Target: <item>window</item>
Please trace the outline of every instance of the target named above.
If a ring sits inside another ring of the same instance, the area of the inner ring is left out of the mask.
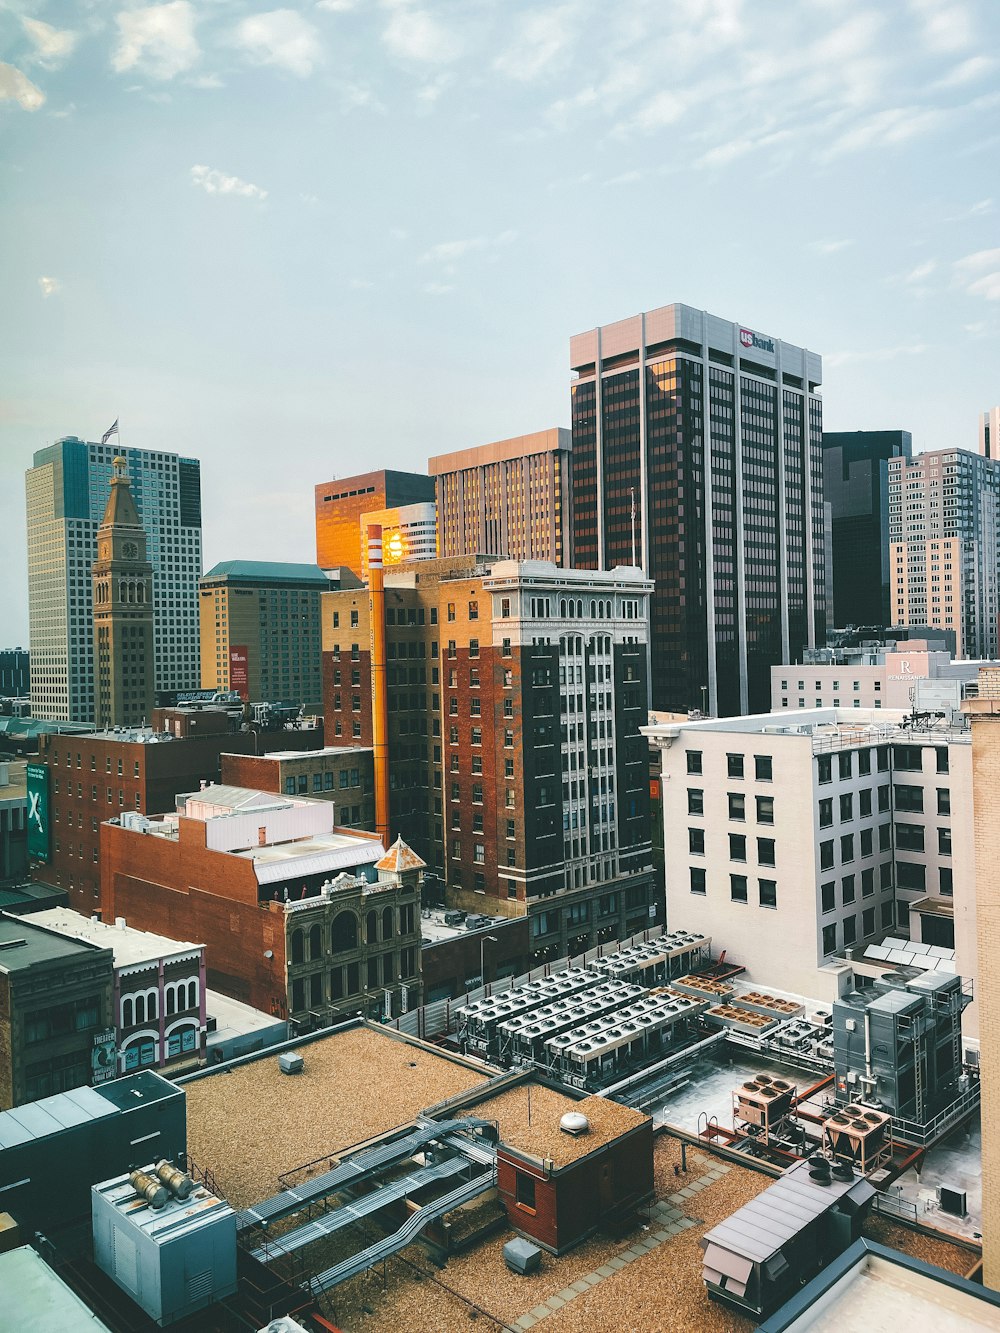
[[[947,867],[941,866],[939,872],[939,888],[942,895],[951,897],[953,894],[953,873],[951,867]]]
[[[835,953],[836,949],[836,924],[834,923],[827,926],[823,927],[822,936],[822,950],[824,955],[829,955]]]
[[[705,852],[705,833],[703,828],[689,828],[689,852],[698,855],[703,855]]]
[[[938,828],[938,852],[942,855],[951,855],[952,847],[950,828]]]
[[[843,924],[843,938],[845,947],[855,944],[857,936],[857,917],[853,915],[844,919]]]
[[[691,815],[704,815],[704,805],[703,790],[699,789],[688,789],[688,813]]]
[[[700,867],[690,867],[690,889],[691,893],[703,896],[707,894],[706,877],[706,872],[704,868]]]
[[[950,798],[950,793],[949,789],[937,789],[937,813],[941,815],[950,815],[951,811]]]
[[[828,913],[834,910],[836,905],[835,898],[835,882],[832,881],[821,884],[821,907],[823,913]]]
[[[821,828],[831,827],[833,822],[833,802],[832,798],[826,798],[819,801],[819,824]]]
[[[517,1206],[534,1211],[535,1207],[535,1179],[522,1171],[515,1171],[515,1197]]]
[[[774,800],[772,796],[756,796],[756,810],[757,822],[761,824],[773,825],[774,821]]]
[[[745,820],[745,796],[741,793],[728,793],[729,819],[741,821]]]
[[[856,884],[854,875],[847,875],[842,880],[842,899],[844,906],[854,902],[856,898]]]
[[[894,749],[895,755],[895,768],[900,771],[909,771],[920,772],[922,768],[922,749],[918,746],[896,745]]]
[[[863,776],[871,774],[871,751],[867,749],[858,751],[858,764],[859,774]]]
[[[920,825],[897,822],[895,827],[896,845],[900,850],[924,851],[925,845],[924,828]]]
[[[772,757],[767,755],[754,755],[755,777],[758,781],[768,781],[772,780],[773,772],[773,764]]]
[[[829,869],[833,867],[834,863],[834,845],[832,840],[825,840],[820,843],[820,863],[821,869]]]
[[[839,777],[842,779],[848,779],[852,777],[853,773],[853,753],[849,751],[838,754],[838,765]]]
[[[759,902],[761,907],[776,909],[777,905],[777,886],[776,881],[769,879],[758,879]]]
[[[905,784],[894,784],[894,795],[896,808],[900,811],[922,813],[924,808],[923,791],[921,787]]]
[[[888,812],[890,808],[890,803],[891,789],[887,786],[880,786],[878,789],[878,808],[879,812]]]
[[[832,782],[832,756],[824,755],[817,756],[818,781],[821,785]]]
[[[936,771],[940,774],[949,772],[949,754],[947,748],[937,748],[936,753]]]
[[[733,834],[729,834],[729,856],[731,860],[746,861],[746,839],[745,835]]]
[[[840,839],[841,861],[846,863],[852,861],[855,855],[854,842],[854,836],[851,834],[843,835]]]
[[[703,772],[702,761],[702,751],[697,751],[689,750],[686,755],[687,765],[687,772],[690,774],[700,774]]]
[[[729,753],[727,756],[727,768],[728,776],[732,778],[744,778],[744,755]]]
[[[769,866],[773,867],[776,863],[775,858],[775,840],[770,838],[757,838],[757,857],[759,865]]]
[[[735,902],[748,903],[748,879],[746,875],[730,874],[731,892],[731,900]]]
[[[874,874],[874,868],[870,867],[863,870],[861,875],[862,891],[862,895],[866,897],[873,895],[875,891]]]
[[[871,815],[873,807],[872,792],[870,788],[866,788],[858,793],[859,801],[859,817],[865,817]]]
[[[860,836],[860,852],[862,856],[869,856],[873,854],[874,848],[874,831],[870,828],[861,829]]]
[[[841,822],[850,822],[853,818],[853,793],[846,793],[841,795],[839,799],[840,819]]]
[[[925,887],[925,868],[923,864],[898,861],[896,867],[897,887],[904,889],[924,891]]]

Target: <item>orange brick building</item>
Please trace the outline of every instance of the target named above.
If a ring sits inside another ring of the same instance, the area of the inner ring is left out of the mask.
[[[435,479],[425,475],[386,470],[345,478],[341,478],[317,485],[315,489],[316,563],[324,570],[346,567],[360,577],[363,567],[361,516],[365,513],[418,503],[434,502],[435,496]]]

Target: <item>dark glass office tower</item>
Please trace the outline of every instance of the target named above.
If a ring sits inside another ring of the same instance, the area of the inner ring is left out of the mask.
[[[897,622],[890,607],[888,464],[890,458],[912,459],[912,436],[908,431],[823,432],[824,493],[832,513],[833,605],[829,619],[831,626],[889,626]]]
[[[730,715],[769,708],[769,666],[796,658],[803,648],[825,642],[825,597],[820,356],[684,305],[672,305],[576,336],[571,340],[574,562],[578,567],[601,569],[637,562],[656,584],[651,611],[651,702],[658,709],[705,708],[716,715]]]

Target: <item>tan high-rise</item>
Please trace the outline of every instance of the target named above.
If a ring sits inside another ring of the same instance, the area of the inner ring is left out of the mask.
[[[1000,1140],[994,1130],[1000,1119],[1000,877],[996,868],[1000,865],[1000,823],[996,816],[996,793],[1000,785],[1000,697],[968,700],[963,706],[972,719],[973,795],[975,840],[975,887],[978,946],[977,998],[979,1011],[982,1141],[982,1217],[984,1280],[987,1286],[1000,1289]]]
[[[97,558],[92,567],[95,681],[95,719],[99,726],[137,725],[151,718],[154,702],[152,566],[147,557],[147,539],[132,496],[126,460],[119,456],[114,460],[109,498],[97,535]]]

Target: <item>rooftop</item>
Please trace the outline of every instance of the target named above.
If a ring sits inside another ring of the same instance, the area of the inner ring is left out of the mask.
[[[365,1024],[302,1043],[299,1049],[306,1064],[302,1073],[290,1077],[279,1071],[276,1054],[267,1052],[247,1063],[212,1070],[183,1082],[187,1097],[188,1151],[199,1167],[210,1167],[224,1196],[238,1209],[267,1199],[279,1189],[278,1175],[322,1158],[321,1169],[327,1169],[329,1157],[353,1145],[412,1122],[421,1110],[484,1082],[492,1072]]]
[[[760,736],[802,737],[811,739],[814,753],[828,752],[856,746],[869,746],[893,742],[918,744],[971,743],[971,735],[967,726],[946,724],[913,726],[910,713],[903,710],[850,708],[799,709],[724,718],[696,718],[654,722],[640,730],[652,743],[668,747],[682,731],[700,734],[706,732]]]
[[[32,915],[33,922],[64,935],[104,948],[113,949],[116,968],[122,968],[201,950],[204,945],[181,941],[128,926],[125,920],[120,917],[114,924],[88,917],[67,907],[58,907],[37,912]]]
[[[531,1082],[518,1085],[470,1108],[467,1113],[485,1119],[499,1121],[499,1140],[511,1149],[535,1158],[552,1160],[557,1168],[565,1167],[611,1141],[649,1121],[648,1115],[598,1095],[579,1100],[544,1085]],[[588,1133],[573,1135],[560,1129],[560,1118],[568,1112],[579,1112],[587,1116],[590,1126]]]
[[[0,1112],[0,1150],[59,1133],[71,1127],[133,1109],[139,1105],[184,1095],[175,1085],[149,1070],[119,1078],[95,1088],[81,1087],[8,1110]]]
[[[376,870],[397,873],[404,873],[412,871],[418,871],[426,867],[426,862],[409,847],[400,835],[384,855],[376,863]]]
[[[30,1246],[25,1245],[0,1255],[0,1282],[4,1295],[4,1315],[10,1329],[58,1330],[62,1333],[107,1333],[107,1325],[102,1322]]]
[[[26,761],[4,761],[0,766],[0,804],[10,801],[19,802],[25,800],[27,791]],[[2,781],[6,770],[6,782]]]
[[[92,953],[96,946],[79,940],[72,939],[36,924],[22,916],[16,916],[0,913],[0,973],[12,973],[24,970],[41,963],[76,960]]]
[[[273,583],[277,584],[298,583],[314,584],[322,590],[328,590],[332,586],[330,580],[320,567],[314,564],[302,563],[232,560],[219,563],[202,575],[200,580],[202,584],[211,579],[229,579],[255,583]]]

